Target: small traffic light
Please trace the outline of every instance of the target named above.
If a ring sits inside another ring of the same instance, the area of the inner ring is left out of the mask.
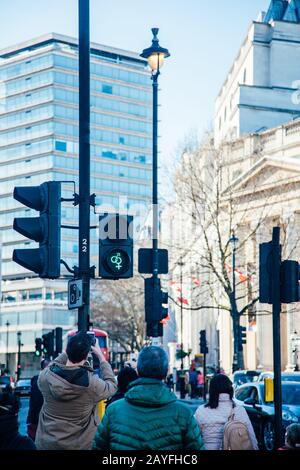
[[[99,276],[103,279],[110,279],[114,280],[119,279],[124,279],[133,277],[133,245],[132,228],[133,216],[128,215],[112,214],[107,213],[99,217]]]
[[[62,339],[63,329],[60,327],[56,327],[55,330],[55,354],[56,356],[62,352]]]
[[[38,358],[39,357],[42,355],[42,350],[43,348],[42,343],[42,339],[40,338],[36,338],[35,341],[35,354]]]
[[[299,278],[300,280],[299,271],[299,265],[297,261],[287,260],[281,263],[280,279],[281,283],[281,302],[287,304],[297,302],[300,300],[299,285]]]
[[[238,333],[238,349],[239,351],[243,351],[243,344],[246,344],[246,338],[247,334],[246,332],[247,328],[243,326],[239,325],[238,328],[239,328]]]
[[[260,244],[259,251],[259,299],[260,303],[272,304],[272,268],[271,270],[272,262],[272,243],[270,242],[268,243],[264,243]]]
[[[200,343],[199,341],[200,349],[200,353],[203,354],[208,354],[207,340],[206,337],[206,330],[201,330],[200,333]]]
[[[54,331],[51,331],[47,333],[43,335],[42,334],[43,348],[43,352],[45,356],[45,357],[50,358],[54,356]]]
[[[39,248],[27,249],[15,249],[13,252],[13,260],[20,265],[31,271],[37,273],[39,277],[52,279],[59,278],[60,274],[60,244],[61,222],[61,184],[58,182],[50,181],[37,186],[15,187],[13,195],[15,199],[30,208],[40,212],[40,217],[29,217],[15,218],[13,224],[13,229],[26,237],[39,243]]]
[[[163,324],[161,323],[168,315],[168,308],[163,306],[168,304],[168,293],[161,290],[160,278],[155,278],[151,277],[145,279],[145,319],[147,326],[147,337],[159,337],[163,336]]]

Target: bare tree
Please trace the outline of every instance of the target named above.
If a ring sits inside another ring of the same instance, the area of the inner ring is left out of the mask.
[[[177,197],[177,205],[181,215],[181,221],[189,230],[175,243],[172,239],[173,263],[174,271],[180,259],[194,260],[190,263],[192,276],[200,277],[201,282],[193,287],[193,306],[188,308],[193,310],[212,309],[230,312],[233,322],[235,359],[238,366],[243,367],[243,356],[238,342],[240,319],[243,315],[255,316],[256,312],[255,307],[258,301],[258,278],[255,258],[251,263],[247,262],[246,252],[251,245],[254,252],[257,248],[256,235],[262,226],[268,226],[270,201],[274,194],[273,189],[264,190],[253,183],[251,188],[245,193],[237,191],[234,183],[238,181],[239,175],[233,176],[232,169],[228,163],[224,148],[215,149],[212,138],[207,137],[198,149],[190,151],[189,145],[183,153],[180,165],[175,174],[174,187]],[[233,236],[238,237],[239,243],[233,248]],[[263,204],[256,205],[257,191]],[[299,237],[295,242],[294,250],[299,243]],[[233,254],[235,258],[235,265],[233,268]],[[282,224],[279,218],[275,223]],[[283,223],[285,230],[288,222]]]
[[[93,291],[92,308],[93,316],[92,320],[94,325],[104,329],[108,333],[110,340],[117,342],[127,353],[141,350],[144,340],[144,307],[143,280],[139,277],[134,277],[133,279],[116,281],[102,281],[99,290]]]

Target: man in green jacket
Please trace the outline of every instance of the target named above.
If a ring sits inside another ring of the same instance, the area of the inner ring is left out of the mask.
[[[164,383],[168,370],[168,357],[161,347],[151,346],[142,349],[139,355],[137,367],[139,378],[131,384],[124,398],[113,403],[109,406],[96,434],[92,448],[103,451],[112,450],[204,450],[203,443],[200,430],[189,407],[178,400],[174,393]]]

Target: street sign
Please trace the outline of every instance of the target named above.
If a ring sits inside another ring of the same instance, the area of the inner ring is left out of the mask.
[[[82,280],[70,280],[68,283],[68,308],[71,309],[75,309],[83,306],[83,301],[82,294],[83,284]]]
[[[153,264],[152,259],[153,249],[138,249],[138,272],[141,274],[153,274]],[[164,249],[158,249],[158,274],[168,274],[168,250]]]

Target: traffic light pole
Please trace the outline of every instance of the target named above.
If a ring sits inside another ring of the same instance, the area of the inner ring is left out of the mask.
[[[159,295],[159,285],[158,270],[159,266],[158,253],[158,83],[159,69],[152,76],[153,102],[153,140],[152,183],[152,199],[153,221],[152,246],[153,278],[153,295],[154,297]],[[162,336],[160,330],[162,325],[157,322],[153,326],[153,336],[158,337]],[[155,301],[151,304],[154,305]]]
[[[275,417],[274,421],[275,433],[275,449],[278,449],[282,444],[283,437],[282,434],[282,400],[281,377],[281,349],[280,326],[281,303],[280,290],[280,274],[281,258],[280,235],[280,227],[273,227],[272,246],[272,280],[271,287],[273,306],[272,312],[273,322],[273,350],[274,384],[274,401]]]
[[[78,308],[78,331],[86,331],[89,329],[90,280],[90,181],[90,31],[89,8],[89,0],[79,0],[79,263],[78,276],[83,282],[83,306]]]
[[[18,346],[17,363],[17,374],[16,372],[17,378],[17,382],[20,378],[21,374],[21,346],[22,348],[21,335],[23,333],[19,332],[17,333],[18,341]]]

